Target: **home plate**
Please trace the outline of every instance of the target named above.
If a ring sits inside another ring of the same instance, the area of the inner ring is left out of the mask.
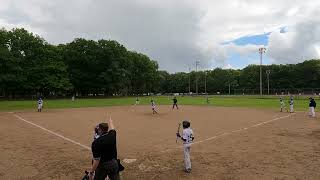
[[[124,162],[129,164],[130,163],[132,163],[136,161],[136,159],[123,159],[123,163]]]

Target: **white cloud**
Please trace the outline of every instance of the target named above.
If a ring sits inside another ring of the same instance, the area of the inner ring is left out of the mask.
[[[265,46],[260,45],[257,45],[249,44],[241,46],[233,44],[233,43],[226,45],[225,46],[226,50],[227,48],[228,54],[236,53],[240,55],[241,56],[246,56],[253,53],[257,53],[259,48]]]
[[[293,27],[299,22],[303,22],[307,19],[315,19],[316,11],[320,6],[320,1],[308,0],[301,1],[283,0],[226,0],[222,1],[216,0],[201,0],[197,1],[189,0],[182,1],[176,0],[132,0],[128,1],[106,0],[71,0],[67,1],[61,0],[0,0],[0,26],[11,28],[16,26],[25,28],[39,34],[52,43],[63,43],[71,41],[77,37],[81,37],[93,39],[115,39],[130,49],[145,53],[153,59],[158,61],[161,69],[165,69],[171,72],[186,71],[194,65],[195,60],[201,60],[201,69],[216,67],[223,67],[227,65],[230,52],[234,51],[244,56],[248,53],[256,51],[256,47],[251,45],[240,47],[233,45],[226,46],[221,43],[241,37],[241,36],[259,34],[272,31],[284,26]],[[305,56],[310,57],[318,52],[316,46],[305,45],[311,40],[300,38],[299,41],[303,41],[304,46],[298,46],[296,38],[301,37],[301,33],[310,31],[296,28],[295,32],[283,34],[272,33],[270,44],[270,55],[276,63],[284,61],[285,49],[279,50],[275,48],[278,43],[283,43],[284,47],[298,48],[309,47],[304,49]],[[300,53],[293,56],[301,56]]]
[[[284,33],[276,32],[271,33],[269,41],[269,45],[267,55],[273,59],[273,63],[296,63],[300,62],[304,60],[315,58],[320,58],[319,46],[320,44],[320,20],[314,19],[310,19],[296,24],[288,28],[288,32]]]
[[[223,67],[221,68],[225,69],[235,69],[231,64],[227,64]]]
[[[293,7],[289,9],[286,14],[288,16],[293,16],[297,14],[300,9],[299,7]]]

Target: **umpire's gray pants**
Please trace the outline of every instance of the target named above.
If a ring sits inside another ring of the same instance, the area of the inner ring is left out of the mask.
[[[191,166],[190,153],[191,144],[186,144],[182,145],[184,146],[184,155],[185,169],[191,169]]]

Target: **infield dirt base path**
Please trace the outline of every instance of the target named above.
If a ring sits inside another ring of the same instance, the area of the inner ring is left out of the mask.
[[[172,110],[170,106],[158,106],[158,114],[153,115],[150,106],[120,106],[116,107],[67,109],[61,110],[46,110],[42,113],[30,112],[0,113],[0,120],[0,179],[81,179],[84,170],[89,169],[91,164],[91,152],[87,149],[25,122],[15,116],[16,115],[28,121],[81,144],[89,148],[92,141],[93,129],[97,123],[104,121],[111,115],[115,123],[118,135],[118,153],[120,159],[138,159],[134,162],[129,164],[123,163],[126,168],[121,175],[123,179],[320,179],[320,173],[318,169],[320,165],[320,121],[307,117],[306,113],[291,114],[259,109],[211,107],[203,106],[181,106],[179,110]],[[191,121],[191,126],[195,134],[195,143],[191,148],[192,174],[183,173],[183,153],[180,142],[176,144],[175,133],[179,122],[186,119]]]

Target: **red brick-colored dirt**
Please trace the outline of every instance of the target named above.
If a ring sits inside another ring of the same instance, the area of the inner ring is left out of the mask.
[[[123,162],[126,169],[121,174],[122,179],[188,179],[320,179],[320,127],[320,120],[309,118],[306,113],[300,112],[294,114],[282,113],[269,110],[242,108],[230,108],[199,106],[181,106],[179,110],[172,110],[170,106],[158,106],[158,114],[153,115],[149,106],[119,106],[117,107],[68,109],[58,110],[46,110],[40,113],[30,111],[10,113],[0,112],[0,179],[81,179],[84,171],[89,169],[91,164],[91,151],[84,147],[90,147],[93,137],[93,128],[100,122],[106,121],[111,114],[117,130],[118,154],[120,159],[136,159],[136,161],[128,164]],[[191,148],[192,173],[188,174],[183,173],[183,153],[180,141],[177,145],[175,135],[179,121],[190,120],[192,128],[195,134],[195,143]],[[42,129],[40,127],[44,128],[80,144],[75,144]],[[18,118],[19,117],[34,124],[32,125]]]

